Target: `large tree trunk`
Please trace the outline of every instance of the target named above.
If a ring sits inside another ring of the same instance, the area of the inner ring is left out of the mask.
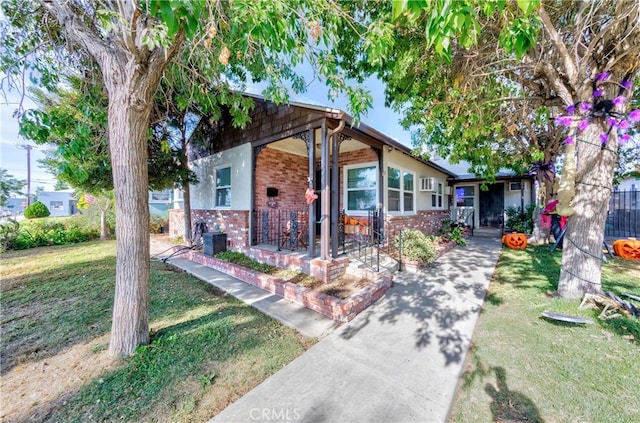
[[[136,346],[149,342],[148,309],[148,291],[150,262],[149,249],[149,216],[148,193],[147,152],[147,133],[151,108],[151,97],[140,103],[135,101],[140,93],[131,94],[124,86],[122,90],[110,92],[109,113],[110,154],[112,163],[115,197],[117,254],[115,294],[111,337],[109,351],[112,356],[121,356],[134,354]],[[140,78],[140,84],[144,84],[144,78]]]
[[[183,192],[184,228],[183,240],[187,246],[192,246],[193,241],[192,239],[190,193],[190,186],[189,182],[184,183],[182,188]],[[181,164],[185,170],[188,170],[188,150],[187,152],[188,145],[184,137],[184,130],[183,133],[183,143],[182,141],[183,150],[180,159]]]
[[[613,172],[615,166],[618,143],[617,135],[612,130],[606,149],[602,149],[599,134],[608,130],[604,123],[596,120],[584,132],[576,137],[577,159],[576,184],[576,195],[571,203],[576,213],[569,217],[563,243],[562,267],[559,281],[558,292],[561,297],[573,299],[580,298],[586,292],[599,292],[601,288],[601,271],[602,247],[607,209],[612,188]]]

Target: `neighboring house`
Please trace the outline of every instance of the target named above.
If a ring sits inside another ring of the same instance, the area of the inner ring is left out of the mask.
[[[174,191],[173,189],[167,189],[159,191],[149,191],[149,210],[151,215],[156,215],[165,218],[169,218],[169,209],[174,208],[174,203],[173,199]]]
[[[454,165],[449,164],[445,160],[440,160],[436,162],[457,175],[449,181],[453,188],[454,198],[452,209],[452,215],[457,216],[457,220],[464,220],[468,225],[473,216],[475,227],[502,227],[504,220],[504,210],[511,207],[517,207],[523,209],[534,201],[532,189],[532,178],[528,175],[518,175],[511,171],[503,169],[497,173],[495,183],[486,185],[486,190],[482,190],[483,180],[468,172],[469,164],[464,162]]]
[[[202,121],[197,129],[208,142],[208,146],[190,152],[190,164],[201,182],[191,187],[192,221],[204,220],[210,230],[219,229],[225,231],[229,248],[245,251],[255,244],[279,244],[287,223],[308,250],[307,256],[313,265],[323,267],[323,272],[328,272],[332,262],[339,254],[338,238],[349,218],[362,222],[371,218],[371,211],[377,211],[383,218],[384,230],[391,233],[399,228],[416,228],[428,233],[438,233],[444,219],[450,218],[448,180],[456,175],[439,165],[413,157],[410,149],[365,124],[354,125],[352,117],[340,110],[298,103],[278,106],[257,96],[253,96],[256,106],[251,113],[251,123],[244,129],[233,128],[228,114],[216,122]],[[170,229],[172,236],[179,236],[184,226],[181,210],[171,210]],[[310,206],[306,203],[305,193],[308,187],[313,187],[319,197]]]
[[[7,198],[6,204],[1,208],[7,210],[12,213],[10,214],[14,215],[22,214],[27,205],[27,201],[26,197],[20,197],[18,198]]]
[[[73,191],[69,190],[65,190],[61,191],[43,191],[38,194],[38,200],[42,203],[49,209],[51,218],[52,217],[70,216],[77,213],[77,200]]]

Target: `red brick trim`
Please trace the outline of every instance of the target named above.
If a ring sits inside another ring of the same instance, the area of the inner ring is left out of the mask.
[[[392,277],[384,275],[361,290],[345,299],[341,299],[264,274],[194,251],[190,251],[181,256],[193,261],[232,276],[242,281],[263,289],[320,313],[334,320],[342,322],[348,322],[384,295],[387,290],[392,286]],[[181,247],[175,246],[174,252]]]

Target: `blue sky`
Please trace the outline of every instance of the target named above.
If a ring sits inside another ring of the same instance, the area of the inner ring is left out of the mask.
[[[40,167],[38,160],[44,158],[44,153],[48,146],[38,146],[19,137],[18,132],[19,128],[18,121],[12,116],[20,100],[20,94],[15,90],[4,93],[4,97],[0,97],[0,168],[7,169],[9,173],[18,179],[27,180],[27,151],[19,146],[29,144],[35,146],[31,151],[31,189],[34,193],[37,186],[44,186],[46,190],[52,190],[56,181],[54,177]],[[364,85],[370,91],[373,97],[373,106],[362,120],[366,124],[382,132],[407,146],[411,145],[410,133],[402,129],[398,122],[400,118],[398,114],[384,106],[384,94],[382,84],[374,78],[369,78]],[[313,80],[304,94],[291,94],[291,101],[307,103],[341,109],[348,112],[347,99],[341,96],[333,101],[328,100],[328,90],[322,82]],[[247,91],[261,94],[258,86],[248,85]],[[36,104],[25,98],[24,108],[34,108]],[[308,75],[304,75],[308,82],[312,80]]]

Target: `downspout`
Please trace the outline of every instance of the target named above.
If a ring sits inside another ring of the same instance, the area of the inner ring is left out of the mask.
[[[322,171],[321,214],[321,253],[320,258],[323,260],[329,260],[330,252],[330,234],[332,225],[337,225],[337,215],[331,220],[331,200],[330,189],[329,166],[329,140],[344,128],[345,122],[341,116],[338,126],[334,129],[326,132],[326,136],[322,139],[322,149],[321,153]],[[323,130],[327,125],[323,124]]]

